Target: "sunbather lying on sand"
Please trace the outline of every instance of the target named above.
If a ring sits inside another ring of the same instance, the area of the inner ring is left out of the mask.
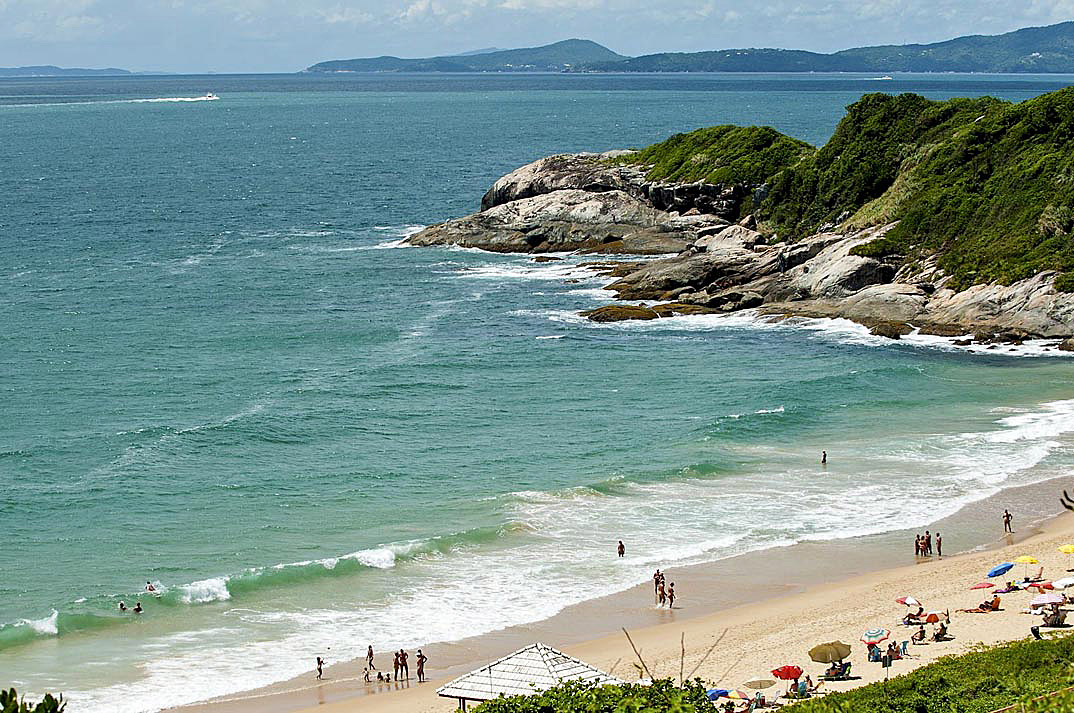
[[[1000,606],[1000,598],[997,594],[991,601],[982,602],[977,608],[971,609],[959,609],[958,612],[969,613],[988,613],[999,610]]]

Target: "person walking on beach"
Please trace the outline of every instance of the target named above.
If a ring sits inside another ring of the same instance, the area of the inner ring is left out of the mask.
[[[374,664],[374,653],[372,645],[369,645],[367,651],[366,659],[367,661],[367,665],[370,670],[377,670]]]
[[[668,607],[669,609],[673,608],[675,598],[674,583],[672,582],[669,586],[667,592]]]
[[[936,545],[936,553],[938,557],[942,557],[942,540],[941,536],[939,532],[937,532],[935,541]]]
[[[617,549],[618,555],[621,558],[625,556],[625,546],[622,540],[619,540]]]
[[[321,681],[323,672],[324,661],[321,656],[316,656],[316,670],[317,672],[316,679]]]
[[[1003,517],[1004,533],[1013,533],[1012,525],[1012,521],[1013,517],[1011,513],[1006,509],[1004,511]]]
[[[425,681],[424,666],[428,659],[423,653],[421,649],[418,649],[416,656],[416,670],[418,681],[423,682]]]
[[[403,675],[405,680],[409,680],[408,655],[405,650],[401,649],[399,653],[400,671]],[[397,674],[396,679],[398,680],[399,676]]]

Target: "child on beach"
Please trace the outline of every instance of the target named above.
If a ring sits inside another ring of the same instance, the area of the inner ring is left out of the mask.
[[[399,651],[394,653],[393,668],[394,676],[397,681],[399,679],[399,675],[401,664],[399,655]]]
[[[364,668],[363,671],[363,678],[364,682],[368,683],[372,682],[371,681],[370,673],[368,668]]]

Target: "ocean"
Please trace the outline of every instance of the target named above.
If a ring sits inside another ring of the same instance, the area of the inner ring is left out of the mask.
[[[471,212],[496,177],[548,153],[644,146],[677,132],[720,123],[766,124],[817,145],[827,140],[847,105],[871,90],[1025,99],[1074,82],[1070,76],[900,75],[893,82],[855,75],[485,75],[215,76],[0,80],[0,545],[0,682],[31,695],[61,691],[79,711],[145,712],[276,682],[311,669],[316,654],[338,661],[365,653],[446,641],[546,618],[572,603],[620,591],[647,580],[655,568],[707,562],[796,542],[854,537],[927,525],[1006,488],[1057,478],[1074,465],[1074,362],[1041,348],[971,353],[924,339],[890,342],[838,319],[768,323],[751,315],[683,317],[644,323],[593,324],[576,313],[611,300],[581,255],[538,265],[525,256],[403,246],[402,239],[425,224]],[[145,607],[141,616],[119,612],[119,601]]]

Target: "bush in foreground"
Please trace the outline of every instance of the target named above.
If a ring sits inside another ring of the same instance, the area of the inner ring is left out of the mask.
[[[19,699],[16,690],[12,688],[8,690],[0,690],[0,713],[62,713],[66,706],[61,697],[58,699],[47,693],[43,700],[35,705]]]

